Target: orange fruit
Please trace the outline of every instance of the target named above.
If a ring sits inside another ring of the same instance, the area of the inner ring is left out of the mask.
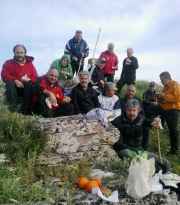
[[[98,187],[98,183],[94,180],[90,180],[87,184],[86,186],[86,190],[90,193],[91,193],[93,188]]]
[[[101,179],[97,178],[92,179],[95,180],[97,183],[99,188],[102,184],[102,183]]]
[[[81,189],[85,189],[87,184],[89,181],[86,177],[81,177],[78,179],[78,183],[77,183],[79,188]]]

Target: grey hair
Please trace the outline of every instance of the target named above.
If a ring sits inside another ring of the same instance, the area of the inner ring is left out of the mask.
[[[166,79],[170,79],[171,81],[171,76],[169,72],[165,71],[163,72],[158,76],[160,77],[164,77]]]
[[[114,43],[108,43],[108,47],[113,47],[114,48],[115,47]]]
[[[90,75],[88,71],[83,70],[79,72],[78,75],[78,76],[80,80],[81,76],[86,75],[88,76],[88,79],[90,79]]]
[[[125,112],[127,109],[127,108],[131,108],[135,107],[138,108],[138,111],[142,110],[141,109],[139,101],[136,99],[129,99],[126,103],[124,107]]]
[[[131,84],[127,86],[127,90],[125,91],[128,91],[129,87],[131,87],[135,88],[135,92],[136,90],[136,88],[134,84]]]
[[[82,34],[82,31],[81,30],[77,30],[75,34]]]
[[[116,88],[115,87],[114,83],[110,82],[105,82],[107,83],[104,83],[103,93],[104,93],[112,88]]]
[[[133,49],[131,48],[127,48],[127,51],[130,50],[132,51],[133,54]]]

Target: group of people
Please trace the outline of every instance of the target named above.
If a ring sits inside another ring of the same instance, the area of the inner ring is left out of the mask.
[[[119,80],[117,83],[117,91],[113,82],[115,73],[118,68],[118,59],[114,51],[114,43],[108,43],[108,49],[100,54],[95,66],[93,66],[87,71],[83,70],[84,60],[89,54],[89,48],[85,40],[82,39],[82,32],[78,30],[73,38],[68,41],[65,47],[64,54],[60,59],[54,60],[51,64],[49,69],[45,75],[39,77],[33,63],[34,58],[26,55],[27,51],[23,45],[18,44],[13,48],[14,58],[6,61],[3,65],[1,73],[1,77],[6,86],[6,94],[10,111],[17,111],[18,100],[18,96],[23,96],[23,104],[20,111],[23,114],[27,115],[31,113],[40,114],[44,117],[48,118],[78,114],[85,114],[91,117],[93,112],[98,115],[102,113],[107,117],[111,124],[120,130],[120,140],[114,144],[114,149],[121,158],[131,156],[131,151],[144,150],[148,150],[148,145],[149,131],[151,126],[159,127],[160,119],[156,117],[161,115],[161,119],[166,120],[169,131],[171,148],[168,153],[174,155],[179,155],[179,141],[178,124],[180,105],[180,84],[172,80],[169,72],[164,72],[160,74],[160,78],[164,87],[161,93],[156,93],[156,84],[151,82],[148,89],[144,93],[142,97],[142,101],[135,95],[136,91],[135,83],[136,79],[136,70],[139,67],[137,58],[133,56],[133,48],[127,48],[127,56],[123,62],[122,72]],[[117,95],[125,84],[127,84],[126,96],[121,98]],[[164,159],[163,162],[166,166],[165,171],[170,170],[170,162]],[[158,157],[151,153],[148,157],[153,157],[158,161]],[[67,87],[71,88],[69,94],[65,93]],[[75,73],[78,77],[73,78]]]

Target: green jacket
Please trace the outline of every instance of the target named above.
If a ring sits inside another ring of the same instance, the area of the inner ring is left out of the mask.
[[[52,68],[52,67],[57,69],[59,73],[58,81],[59,80],[66,80],[68,78],[68,79],[73,78],[73,74],[72,69],[70,62],[71,62],[70,60],[70,56],[66,54],[62,56],[61,59],[54,60],[51,65],[50,67]],[[61,64],[62,59],[65,59],[63,58],[67,59],[68,63],[66,67],[62,67]],[[66,79],[66,76],[63,76],[60,74],[60,71],[64,71],[69,73],[71,75],[68,75]]]

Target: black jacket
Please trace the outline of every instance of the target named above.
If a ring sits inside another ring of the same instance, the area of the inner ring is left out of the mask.
[[[91,86],[94,85],[100,86],[100,80],[104,80],[104,74],[102,73],[100,68],[96,65],[97,66],[93,67],[90,69],[89,70],[91,77],[90,84]]]
[[[114,127],[118,128],[120,132],[120,136],[119,140],[115,143],[113,147],[116,152],[117,152],[124,149],[129,149],[133,151],[142,150],[143,150],[142,145],[143,127],[145,126],[149,127],[151,126],[150,124],[154,121],[145,118],[140,114],[138,114],[138,115],[134,121],[132,122],[127,121],[125,115],[121,115],[116,118],[112,121],[111,122]]]
[[[136,69],[138,69],[139,65],[138,66],[138,61],[136,57],[132,56],[133,57],[129,58],[132,62],[128,65],[126,65],[126,57],[123,61],[123,66],[122,70],[121,77],[123,76],[134,75],[136,74]]]
[[[81,114],[79,113],[85,114],[91,110],[95,108],[100,108],[100,104],[97,96],[97,92],[92,88],[88,87],[86,91],[84,90],[83,89],[80,83],[75,87],[73,88],[70,96],[72,100],[72,104],[74,105],[75,114]]]
[[[152,93],[149,89],[147,90],[143,93],[142,100],[143,106],[145,113],[147,112],[147,108],[151,105],[151,102],[156,102],[156,98],[155,95],[156,91],[155,91]]]

